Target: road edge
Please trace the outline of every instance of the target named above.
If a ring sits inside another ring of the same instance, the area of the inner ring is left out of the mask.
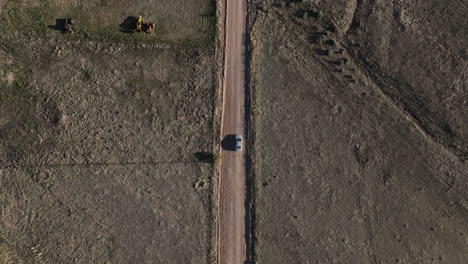
[[[213,221],[212,225],[211,249],[209,263],[219,263],[220,232],[220,227],[219,223],[220,215],[219,207],[220,195],[220,183],[221,179],[220,160],[222,159],[221,138],[223,127],[223,120],[224,114],[223,109],[225,93],[224,88],[224,81],[225,71],[224,67],[225,55],[225,33],[226,11],[226,0],[214,0],[216,3],[216,39],[215,58],[217,67],[216,72],[217,86],[214,100],[215,107],[214,111],[213,132],[213,153],[218,153],[218,158],[215,162],[213,169],[213,182],[212,180],[213,191],[212,195],[214,202],[212,205],[212,213]]]
[[[253,104],[252,102],[254,98],[251,83],[251,74],[252,55],[253,47],[250,34],[253,24],[253,17],[251,13],[252,11],[252,0],[246,0],[246,5],[245,46],[245,110],[245,134],[247,139],[246,154],[246,191],[245,208],[246,216],[245,221],[246,255],[246,264],[252,264],[256,263],[255,244],[256,244],[255,227],[255,177],[253,167],[252,165],[254,161],[255,151],[254,147],[255,143],[254,133],[253,110]]]

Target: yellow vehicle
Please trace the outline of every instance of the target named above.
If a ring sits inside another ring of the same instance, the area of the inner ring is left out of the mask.
[[[136,28],[137,32],[140,32],[142,30],[142,26],[143,20],[142,16],[139,16],[137,21],[137,25]]]
[[[145,23],[143,21],[143,17],[139,15],[136,26],[136,31],[139,32],[143,32],[149,34],[150,34],[153,32],[155,24],[151,22]]]

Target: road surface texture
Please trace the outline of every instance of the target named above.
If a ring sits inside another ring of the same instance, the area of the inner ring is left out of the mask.
[[[244,152],[236,152],[231,149],[224,149],[222,155],[220,184],[219,233],[219,262],[225,264],[244,263],[246,256],[245,225],[245,181],[246,177],[245,160],[245,156]],[[246,9],[246,5],[245,1],[227,1],[226,11],[225,68],[223,111],[222,139],[234,134],[244,135],[245,124],[244,121],[245,67],[244,52],[245,50],[243,38],[245,31]]]

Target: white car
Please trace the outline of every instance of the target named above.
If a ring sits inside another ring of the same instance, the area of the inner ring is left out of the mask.
[[[242,136],[240,135],[236,135],[235,138],[236,145],[235,146],[236,151],[242,151]]]

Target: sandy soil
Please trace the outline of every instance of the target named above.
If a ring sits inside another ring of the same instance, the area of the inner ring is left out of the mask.
[[[463,91],[450,93],[454,99],[453,103],[437,101],[429,95],[437,94],[439,85],[429,86],[416,82],[426,76],[426,69],[437,69],[445,63],[442,59],[433,59],[433,66],[427,63],[425,55],[414,53],[410,57],[404,49],[388,45],[392,52],[388,58],[404,57],[408,63],[419,63],[424,66],[403,70],[394,60],[387,61],[388,74],[366,61],[379,60],[384,57],[374,54],[382,51],[381,46],[361,35],[348,36],[348,28],[353,28],[352,21],[376,10],[384,4],[357,8],[362,12],[354,14],[353,4],[338,5],[323,1],[314,6],[308,2],[274,5],[270,2],[256,1],[258,5],[254,5],[252,71],[253,108],[255,141],[254,174],[256,193],[255,251],[257,263],[461,263],[468,258],[467,222],[467,166],[463,149],[464,144],[463,127],[456,133],[447,133],[429,129],[438,126],[445,116],[450,116],[453,124],[463,124],[463,107],[456,100],[464,96]],[[401,86],[387,86],[390,74],[394,75],[397,68],[401,77],[392,77],[403,82],[403,75],[413,76],[414,87],[419,89],[421,95],[416,99],[410,90],[402,90]],[[369,21],[360,23],[364,32],[375,32],[375,39],[379,39],[378,24]],[[457,40],[455,32],[440,43],[450,45]],[[453,55],[456,62],[454,68],[465,67],[467,63]],[[454,74],[446,76],[462,84],[464,76]],[[466,11],[456,8],[455,2],[448,10]],[[431,112],[439,112],[439,116],[431,116]]]

